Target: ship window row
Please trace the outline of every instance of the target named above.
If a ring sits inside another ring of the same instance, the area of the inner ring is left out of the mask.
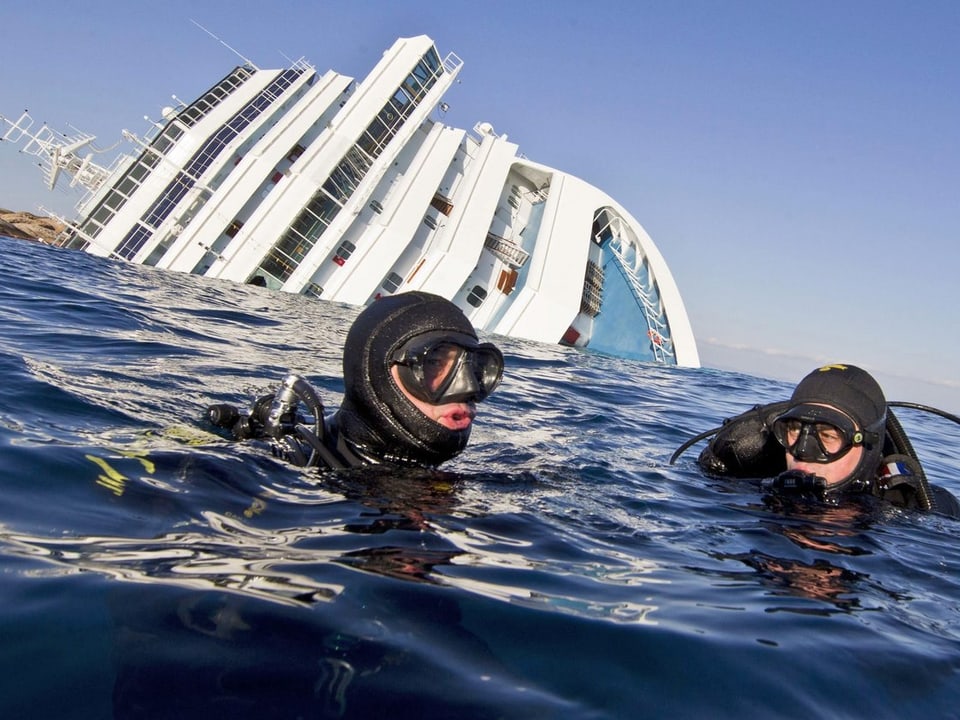
[[[298,217],[284,235],[275,245],[267,256],[267,262],[273,261],[275,267],[285,268],[290,271],[277,275],[277,270],[270,270],[266,263],[261,268],[282,280],[288,277],[313,246],[339,211],[340,207],[333,199],[322,193],[317,195]]]
[[[153,204],[142,219],[145,224],[157,228],[195,184],[195,179],[202,175],[222,152],[226,146],[257,118],[291,84],[301,72],[291,69],[282,73],[276,78],[210,138],[202,146]],[[128,255],[126,249],[119,254],[128,259],[132,259],[133,255]]]
[[[157,228],[163,221],[174,209],[194,185],[194,179],[181,171],[165,190],[159,199],[155,202],[150,211],[143,219],[144,223]]]
[[[148,225],[158,226],[192,186],[195,178],[202,176],[227,145],[257,118],[293,81],[299,73],[293,70],[287,70],[279,76],[245,106],[223,127],[209,139],[185,166],[184,171],[170,184],[161,197],[144,219]]]
[[[79,229],[87,236],[95,239],[103,229],[123,206],[149,174],[150,170],[159,163],[159,157],[151,153],[144,153],[127,171],[121,178],[114,188],[110,190],[98,206],[82,224]]]
[[[179,114],[178,119],[187,127],[192,127],[207,114],[228,97],[255,73],[249,66],[239,66],[228,76]]]
[[[185,132],[182,126],[174,122],[170,122],[164,128],[160,134],[156,136],[150,144],[150,148],[157,154],[164,155],[170,150]]]
[[[132,259],[152,235],[153,230],[145,226],[141,223],[137,223],[128,233],[115,252],[123,258]]]
[[[138,187],[149,174],[150,170],[156,167],[159,162],[158,154],[163,155],[182,135],[184,131],[177,123],[172,122],[167,124],[162,133],[154,139],[149,150],[144,152],[119,182],[117,188],[109,193],[96,211],[81,225],[80,230],[89,237],[95,238],[123,205],[136,188],[125,181],[133,179]],[[249,66],[239,66],[217,85],[179,114],[177,118],[182,126],[191,127],[239,87],[255,73]],[[295,71],[295,76],[302,71]]]
[[[166,152],[173,143],[183,135],[184,130],[175,123],[171,122],[127,172],[105,198],[101,205],[90,217],[91,222],[84,223],[82,230],[90,236],[95,238],[112,217],[125,203],[154,167],[159,164],[160,156]],[[164,194],[162,207],[170,208],[170,187]],[[162,218],[156,211],[148,215],[147,221],[153,224]],[[180,197],[183,184],[176,181],[172,184]],[[101,212],[106,207],[111,213]]]
[[[429,52],[421,59],[394,94],[366,129],[356,144],[371,157],[376,158],[382,151],[443,72],[435,49],[431,48]]]
[[[430,48],[364,131],[356,143],[343,157],[311,201],[269,252],[258,270],[267,273],[284,282],[289,278],[366,175],[373,163],[444,71],[435,49]]]
[[[287,70],[278,77],[234,116],[229,122],[210,138],[194,156],[185,168],[186,172],[195,177],[200,177],[220,154],[227,145],[255,120],[289,87],[299,74],[296,70]]]

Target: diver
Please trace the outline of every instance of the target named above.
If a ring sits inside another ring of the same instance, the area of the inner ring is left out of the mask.
[[[877,381],[867,372],[853,365],[833,364],[816,369],[799,382],[789,400],[759,406],[727,420],[720,426],[688,440],[671,456],[670,465],[692,444],[714,435],[696,461],[703,471],[713,476],[760,479],[763,490],[776,495],[808,498],[836,505],[845,497],[867,494],[904,508],[935,512],[960,518],[960,502],[946,489],[929,483],[917,455],[891,406],[907,407],[931,412],[960,424],[960,417],[915,403],[887,402]]]
[[[442,297],[423,292],[409,292],[377,299],[359,314],[348,332],[343,351],[344,399],[338,411],[326,418],[319,396],[305,379],[295,374],[287,377],[277,392],[258,398],[246,414],[229,405],[210,405],[206,416],[215,426],[228,429],[236,439],[267,439],[275,454],[296,465],[338,469],[375,464],[434,467],[458,455],[468,443],[477,403],[486,399],[499,385],[503,371],[503,354],[494,344],[480,342],[471,323],[457,306]]]

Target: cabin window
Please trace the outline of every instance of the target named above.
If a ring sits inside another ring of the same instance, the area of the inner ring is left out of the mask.
[[[291,163],[296,161],[303,153],[305,150],[304,146],[297,143],[287,156],[287,158]]]
[[[403,278],[395,272],[390,272],[382,284],[382,288],[391,293],[395,292],[402,282]]]
[[[90,219],[102,225],[109,221],[109,219],[115,214],[108,208],[104,207],[100,207],[91,217]]]
[[[239,220],[235,220],[229,225],[225,231],[225,234],[229,237],[233,238],[238,234],[243,225],[243,222]]]
[[[472,306],[478,308],[482,305],[487,295],[486,291],[481,285],[476,285],[470,292],[465,300]]]
[[[129,176],[135,180],[140,181],[149,174],[149,168],[140,162],[132,166],[129,172]]]
[[[116,210],[122,207],[125,203],[125,198],[114,190],[111,190],[104,201],[105,206],[111,209]]]
[[[166,154],[169,149],[173,146],[174,142],[173,140],[165,135],[161,135],[153,142],[152,147],[153,150],[161,154]]]
[[[337,249],[332,261],[342,267],[346,261],[352,254],[355,251],[356,247],[352,242],[345,240]]]
[[[116,185],[115,190],[128,197],[140,186],[132,177],[126,176]]]

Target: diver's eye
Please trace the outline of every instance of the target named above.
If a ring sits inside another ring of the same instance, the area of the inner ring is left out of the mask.
[[[460,349],[450,345],[440,345],[428,352],[422,362],[425,386],[431,391],[437,390],[447,379],[456,362]]]
[[[784,421],[783,425],[784,435],[788,445],[796,444],[802,425],[801,421],[791,419]]]
[[[835,453],[843,448],[845,440],[843,434],[835,426],[823,423],[815,425],[815,428],[819,441],[825,451],[829,453]]]

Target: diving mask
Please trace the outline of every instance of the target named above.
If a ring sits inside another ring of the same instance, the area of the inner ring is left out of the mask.
[[[879,441],[878,432],[857,430],[853,420],[844,413],[834,408],[820,405],[802,404],[790,409],[775,420],[772,427],[773,434],[782,446],[799,461],[807,462],[828,463],[840,459],[856,446]]]
[[[482,401],[491,394],[500,383],[503,370],[503,355],[495,345],[488,343],[479,343],[468,335],[448,332],[432,332],[416,336],[403,345],[391,356],[390,364],[397,366],[400,379],[406,389],[415,397],[425,402],[436,405],[461,402]]]

